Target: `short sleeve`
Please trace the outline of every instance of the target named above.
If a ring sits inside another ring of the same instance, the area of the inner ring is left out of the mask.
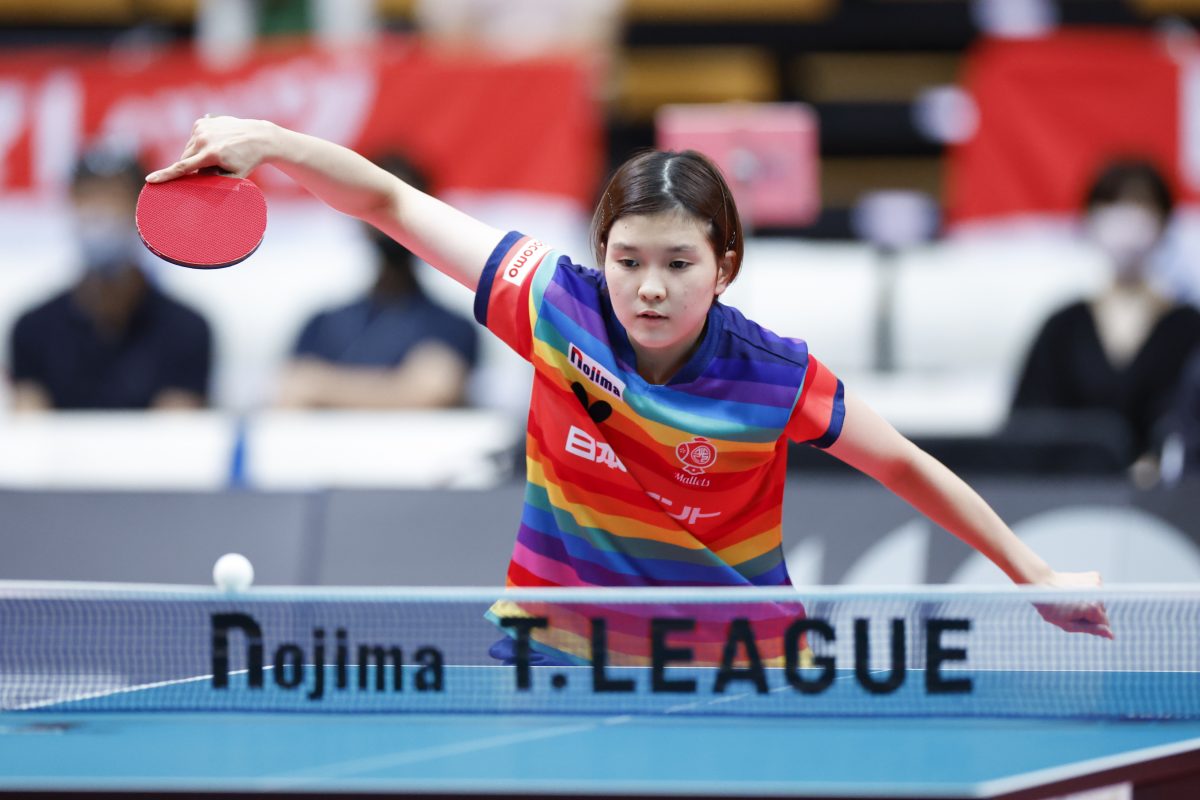
[[[785,431],[788,438],[798,443],[809,444],[822,449],[828,448],[837,440],[841,432],[845,416],[844,387],[835,374],[815,358],[809,355],[800,393]]]
[[[541,301],[546,286],[552,277],[562,256],[541,241],[516,232],[510,232],[499,243],[489,258],[480,279],[476,294],[474,308],[476,319],[527,360],[531,360],[533,331]]]

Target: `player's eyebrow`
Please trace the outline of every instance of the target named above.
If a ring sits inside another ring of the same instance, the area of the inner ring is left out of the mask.
[[[666,248],[666,252],[672,253],[689,252],[695,252],[697,248],[693,245],[689,244],[678,244]],[[612,244],[612,249],[630,252],[639,252],[639,246],[618,241]]]

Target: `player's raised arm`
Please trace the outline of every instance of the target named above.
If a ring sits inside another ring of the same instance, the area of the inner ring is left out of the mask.
[[[898,432],[863,401],[847,390],[845,396],[846,415],[841,434],[836,442],[827,449],[829,453],[877,480],[937,524],[955,535],[992,561],[1016,583],[1048,587],[1087,588],[1101,585],[1098,573],[1058,573],[1017,537],[989,505],[957,475]],[[1038,610],[1046,620],[1068,631],[1090,633],[1107,638],[1113,638],[1104,607],[1097,603],[1037,604]]]
[[[243,178],[264,162],[278,168],[331,207],[376,226],[423,259],[474,291],[484,264],[503,233],[410,186],[348,148],[260,120],[246,120],[228,117],[198,119],[179,161],[146,177],[149,182],[163,182],[212,166]]]

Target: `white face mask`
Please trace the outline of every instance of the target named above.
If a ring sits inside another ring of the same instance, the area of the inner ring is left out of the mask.
[[[137,260],[138,237],[130,225],[126,222],[101,216],[77,215],[75,221],[75,230],[84,267],[88,273],[106,277],[112,277],[131,265],[135,265]]]
[[[1147,257],[1153,250],[1161,234],[1160,219],[1156,213],[1146,206],[1138,203],[1119,202],[1096,207],[1089,215],[1086,226],[1089,235],[1113,262],[1119,276],[1130,277],[1140,273]]]

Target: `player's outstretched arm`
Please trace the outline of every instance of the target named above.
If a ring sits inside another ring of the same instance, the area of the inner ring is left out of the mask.
[[[197,121],[179,161],[146,177],[149,182],[168,181],[207,167],[216,167],[243,178],[263,163],[274,165],[331,207],[370,223],[400,242],[421,258],[474,291],[484,264],[503,233],[408,185],[350,149],[261,120],[247,120],[230,117],[206,117]]]
[[[1050,587],[1083,588],[1100,585],[1099,573],[1060,573],[1053,570],[1038,555],[1016,536],[987,503],[961,479],[941,463],[909,441],[857,396],[847,390],[845,395],[846,413],[841,435],[829,449],[830,454],[874,478],[940,526],[954,534],[988,558],[1016,583]],[[1096,603],[1065,603],[1037,606],[1039,612],[1050,622],[1069,631],[1090,633],[1112,639],[1111,629],[1103,605]]]

